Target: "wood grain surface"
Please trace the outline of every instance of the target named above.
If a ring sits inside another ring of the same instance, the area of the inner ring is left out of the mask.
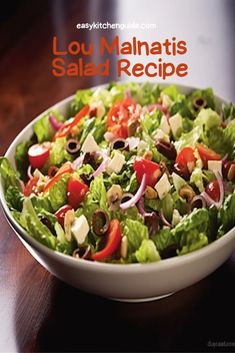
[[[0,209],[0,352],[101,352],[188,351],[235,351],[234,324],[229,323],[235,318],[235,255],[210,276],[191,287],[163,300],[142,304],[129,304],[109,301],[95,296],[86,294],[65,284],[51,275],[37,263],[20,242],[11,228]],[[77,20],[88,19],[91,15],[94,1],[68,1],[65,7],[65,1],[42,1],[32,2],[26,1],[7,3],[6,11],[1,17],[0,34],[1,38],[0,45],[1,62],[0,69],[0,154],[4,154],[14,137],[36,116],[51,105],[75,92],[78,88],[92,86],[95,82],[91,79],[56,78],[51,75],[50,68],[52,35],[60,31],[60,24],[67,38],[75,36],[74,27]],[[116,1],[100,1],[100,19],[114,19]],[[234,347],[214,348],[211,344],[218,342],[233,343]],[[55,19],[55,3],[60,10]],[[58,15],[61,23],[57,25]],[[116,78],[111,76],[105,80]]]

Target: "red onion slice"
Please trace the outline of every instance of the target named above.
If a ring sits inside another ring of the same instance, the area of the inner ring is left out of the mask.
[[[154,110],[155,108],[160,110],[161,112],[167,116],[169,116],[169,114],[167,108],[161,104],[157,103],[153,103],[155,104],[151,104],[147,106],[148,111],[150,112]]]
[[[62,122],[58,122],[54,115],[50,114],[49,117],[49,121],[54,130],[58,131],[61,127],[63,124]]]
[[[133,206],[138,202],[142,195],[145,190],[146,186],[146,174],[144,174],[139,188],[135,195],[129,200],[121,204],[120,203],[120,208],[123,210],[127,209]]]
[[[171,228],[172,228],[172,224],[165,218],[163,211],[163,210],[162,208],[159,212],[160,219],[162,220],[163,224]]]
[[[72,166],[75,170],[79,168],[83,163],[83,162],[85,155],[86,154],[83,154],[77,158],[73,161]]]
[[[32,171],[32,167],[30,164],[27,170],[27,175],[29,179],[32,179],[33,178]]]
[[[190,205],[191,207],[191,211],[194,207],[193,206],[197,201],[201,201],[202,205],[202,208],[205,208],[206,206],[206,202],[205,198],[201,195],[196,195],[196,197],[195,195],[191,201]]]
[[[144,208],[144,201],[143,197],[141,197],[137,205],[137,207],[139,211],[139,212],[143,217],[146,213],[146,212]]]
[[[131,99],[132,98],[131,93],[132,92],[128,89],[126,89],[124,93],[125,100],[126,99]]]
[[[106,170],[107,167],[109,162],[109,158],[106,156],[103,160],[99,167],[98,167],[92,175],[94,176],[92,177],[97,177]]]
[[[228,157],[228,156],[227,152],[222,159],[221,158],[222,163],[226,161]]]
[[[206,192],[207,191],[203,191],[201,194],[204,198],[206,201],[208,206],[214,205],[218,208],[220,208],[223,202],[224,198],[224,189],[222,177],[220,173],[218,172],[216,172],[215,175],[218,182],[220,193],[220,197],[218,202],[217,202],[209,196]]]

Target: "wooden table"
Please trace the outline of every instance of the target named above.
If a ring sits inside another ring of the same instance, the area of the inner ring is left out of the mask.
[[[235,274],[235,254],[213,274],[193,286],[162,300],[148,303],[132,304],[113,302],[91,295],[86,294],[63,283],[44,270],[29,254],[14,234],[0,210],[0,352],[38,352],[75,351],[79,352],[170,351],[235,351],[235,336],[233,320],[235,316],[235,288],[234,284]],[[73,93],[77,88],[90,86],[95,82],[91,79],[54,78],[50,72],[50,50],[52,33],[55,33],[55,18],[52,18],[52,8],[55,2],[33,2],[23,1],[20,6],[17,2],[8,4],[8,10],[3,17],[0,29],[1,40],[0,45],[1,60],[0,75],[1,79],[0,90],[0,154],[4,153],[13,139],[28,122],[45,109],[61,99]],[[67,36],[73,36],[73,27],[77,20],[74,10],[80,16],[80,20],[89,16],[91,1],[69,2],[69,7],[62,11],[64,24],[68,29]],[[114,2],[106,2],[104,15],[112,19]],[[223,344],[215,348],[213,344]],[[15,11],[10,7],[15,4]],[[111,76],[106,80],[115,78]]]

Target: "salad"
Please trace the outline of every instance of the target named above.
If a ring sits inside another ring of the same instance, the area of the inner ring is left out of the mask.
[[[222,236],[235,226],[235,106],[230,104],[217,108],[212,89],[195,90],[189,95],[182,94],[175,84],[164,88],[157,84],[111,83],[108,88],[77,90],[67,117],[63,116],[56,110],[49,111],[34,123],[32,136],[29,140],[18,143],[15,153],[16,171],[5,156],[0,158],[0,173],[4,184],[5,198],[14,218],[30,235],[49,248],[80,259],[113,263],[141,263],[152,262],[189,253],[205,246]]]

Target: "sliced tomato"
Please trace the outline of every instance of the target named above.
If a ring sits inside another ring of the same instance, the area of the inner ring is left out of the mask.
[[[218,202],[220,198],[220,189],[219,184],[217,180],[213,180],[215,181],[210,182],[207,186],[205,190],[208,195],[215,201]]]
[[[63,174],[68,173],[72,173],[74,171],[72,166],[71,162],[65,162],[62,167],[61,166],[57,172],[54,177],[53,177],[45,184],[43,192],[44,190],[44,192],[48,191],[49,188],[60,179]]]
[[[190,147],[184,147],[177,156],[176,159],[176,163],[178,163],[180,165],[184,165],[188,166],[188,163],[195,163],[196,161],[196,159],[194,155],[194,150]]]
[[[116,219],[114,219],[110,221],[109,227],[107,233],[107,241],[105,247],[101,250],[95,253],[91,256],[92,259],[97,261],[102,260],[108,257],[113,255],[118,249],[120,245],[122,237],[120,222]]]
[[[159,164],[143,158],[141,157],[137,157],[134,162],[134,163],[133,167],[136,174],[136,177],[139,184],[140,184],[143,178],[143,175],[146,174],[146,185],[153,187],[154,187],[158,180],[160,176],[160,168]]]
[[[38,178],[36,177],[34,177],[29,180],[24,188],[23,192],[24,196],[28,197],[29,196],[30,196],[32,192],[37,192],[37,186]]]
[[[74,208],[75,209],[77,209],[80,204],[83,200],[85,196],[89,189],[87,185],[83,183],[76,178],[71,176],[68,182],[67,196],[68,198],[68,204]]]
[[[54,140],[61,137],[64,137],[70,134],[72,129],[80,122],[80,120],[88,114],[90,109],[89,105],[85,105],[75,116],[70,122],[70,120],[64,123],[54,136]]]
[[[64,227],[64,219],[66,212],[73,209],[74,208],[70,205],[66,204],[67,205],[62,206],[55,214],[56,217],[61,226]]]
[[[130,119],[133,119],[133,113],[136,108],[136,103],[135,105],[134,101],[130,98],[118,101],[112,106],[107,115],[106,125],[106,129],[111,132],[116,136],[122,138],[127,138],[128,136],[128,123]]]
[[[35,144],[30,147],[28,151],[28,156],[30,164],[33,168],[42,168],[46,162],[49,156],[50,150],[50,146],[51,146],[50,142],[45,142],[41,144]]]
[[[209,160],[221,160],[222,156],[206,146],[201,144],[197,144],[197,149],[201,159],[202,159],[204,165],[207,166],[208,159]]]

